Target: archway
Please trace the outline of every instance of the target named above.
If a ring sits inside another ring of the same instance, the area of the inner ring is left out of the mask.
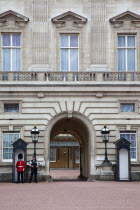
[[[60,115],[55,117],[54,117],[48,125],[46,131],[46,135],[47,139],[45,143],[45,158],[46,168],[45,166],[47,180],[50,179],[50,142],[52,138],[61,133],[68,133],[74,136],[78,141],[80,145],[81,154],[80,169],[80,173],[82,177],[86,178],[91,180],[94,179],[95,171],[95,142],[94,138],[95,132],[94,132],[92,124],[85,117],[78,113],[73,113],[72,117],[69,118],[67,113],[64,113]]]

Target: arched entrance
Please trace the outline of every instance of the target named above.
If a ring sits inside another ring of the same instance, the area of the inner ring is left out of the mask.
[[[51,178],[50,177],[50,142],[52,138],[61,133],[68,133],[74,136],[78,141],[80,145],[81,158],[80,165],[80,173],[82,177],[89,179],[92,181],[94,179],[95,171],[95,140],[94,136],[95,132],[94,132],[92,124],[85,117],[78,113],[73,113],[72,117],[69,118],[67,113],[64,113],[60,115],[55,117],[50,122],[47,127],[46,131],[46,135],[47,139],[45,143],[45,160],[46,164],[45,166],[47,179]]]

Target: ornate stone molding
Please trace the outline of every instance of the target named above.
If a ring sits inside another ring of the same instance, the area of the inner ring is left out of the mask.
[[[81,28],[83,27],[83,23],[84,25],[87,21],[87,18],[84,17],[70,11],[67,12],[62,14],[53,18],[52,17],[52,22],[56,24],[56,27],[61,28],[61,27],[70,26]]]
[[[33,64],[35,65],[31,65],[28,70],[31,71],[55,71],[51,68],[53,67],[51,67],[47,64]]]
[[[140,15],[134,13],[129,11],[127,11],[125,12],[120,14],[114,17],[109,20],[114,26],[115,28],[124,27],[124,26],[127,27],[131,27],[129,26],[133,27],[131,26],[138,28],[140,27]]]
[[[24,26],[29,20],[29,18],[22,15],[18,13],[11,10],[9,10],[0,14],[0,27],[13,28],[15,28],[24,27]]]

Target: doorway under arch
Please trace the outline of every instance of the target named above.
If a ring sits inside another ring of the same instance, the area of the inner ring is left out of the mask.
[[[95,132],[94,132],[92,124],[85,117],[78,113],[73,113],[72,117],[68,118],[68,113],[64,113],[60,115],[55,117],[52,120],[48,125],[46,131],[47,140],[49,140],[45,142],[45,152],[46,150],[45,158],[46,168],[45,166],[46,172],[46,179],[49,179],[50,175],[50,143],[53,138],[59,134],[70,134],[74,136],[78,141],[80,146],[80,152],[81,156],[80,161],[80,177],[86,179],[90,179],[91,182],[91,176],[93,180],[94,179],[95,171],[95,140],[94,136]]]
[[[80,151],[80,145],[78,140],[72,135],[68,133],[63,133],[56,135],[52,140],[51,138],[50,147],[50,174],[53,180],[69,180],[67,179],[76,180],[82,178],[80,175]]]

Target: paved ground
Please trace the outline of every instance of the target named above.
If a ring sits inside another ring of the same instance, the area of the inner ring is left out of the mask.
[[[36,183],[17,184],[9,183],[0,183],[0,210],[60,210],[140,210],[140,182],[103,182],[99,181],[93,182],[79,182],[81,181],[70,182],[66,182],[54,182],[46,183],[48,182]]]
[[[78,177],[80,174],[80,170],[60,170],[52,169],[54,170],[50,170],[50,174],[53,179],[78,179]]]

